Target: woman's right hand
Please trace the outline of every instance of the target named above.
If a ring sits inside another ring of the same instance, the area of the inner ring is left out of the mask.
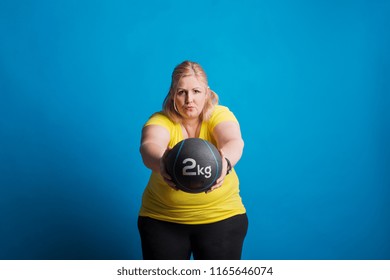
[[[164,153],[162,157],[160,159],[160,173],[164,180],[169,186],[175,190],[179,190],[176,186],[176,185],[173,181],[171,177],[167,172],[166,169],[165,160],[168,153],[170,149],[171,148],[167,148]]]

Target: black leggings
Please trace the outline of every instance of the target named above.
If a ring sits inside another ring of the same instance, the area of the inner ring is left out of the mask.
[[[146,217],[139,217],[138,224],[141,239],[143,258],[146,260],[186,260],[190,259],[192,254],[194,259],[209,260],[237,260],[241,259],[241,255],[243,242],[247,232],[248,224],[247,214],[241,214],[221,221],[209,224],[193,225],[180,224],[162,221]]]

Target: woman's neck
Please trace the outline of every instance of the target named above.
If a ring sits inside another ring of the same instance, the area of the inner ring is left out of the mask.
[[[194,119],[196,120],[188,120],[182,123],[183,133],[184,138],[190,138],[199,137],[200,132],[201,122],[199,119]]]

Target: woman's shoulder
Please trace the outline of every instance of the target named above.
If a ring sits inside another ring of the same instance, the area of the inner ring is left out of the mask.
[[[217,114],[223,112],[227,112],[231,110],[226,106],[222,105],[216,105],[214,108],[212,115]]]
[[[230,110],[228,107],[221,105],[216,105],[212,113],[208,122],[209,127],[212,131],[216,125],[222,122],[227,121],[231,121],[238,122],[235,116]]]
[[[220,105],[216,105],[211,115],[210,120],[211,121],[213,121],[215,119],[222,119],[226,118],[230,119],[234,118],[235,119],[234,115],[227,106]]]
[[[164,126],[169,127],[174,125],[173,121],[165,114],[161,111],[157,112],[156,112],[151,115],[145,124],[145,126],[152,125],[160,125]]]

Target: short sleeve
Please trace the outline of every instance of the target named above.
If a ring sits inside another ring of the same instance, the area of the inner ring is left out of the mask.
[[[170,119],[162,113],[159,112],[152,115],[145,124],[144,127],[151,125],[157,125],[165,127],[168,131],[172,131],[171,130],[174,125]]]
[[[212,132],[216,125],[217,125],[222,122],[227,121],[232,121],[238,123],[238,121],[234,114],[228,109],[230,108],[223,106],[219,105],[215,107],[214,111],[211,116],[209,120],[209,128]]]

